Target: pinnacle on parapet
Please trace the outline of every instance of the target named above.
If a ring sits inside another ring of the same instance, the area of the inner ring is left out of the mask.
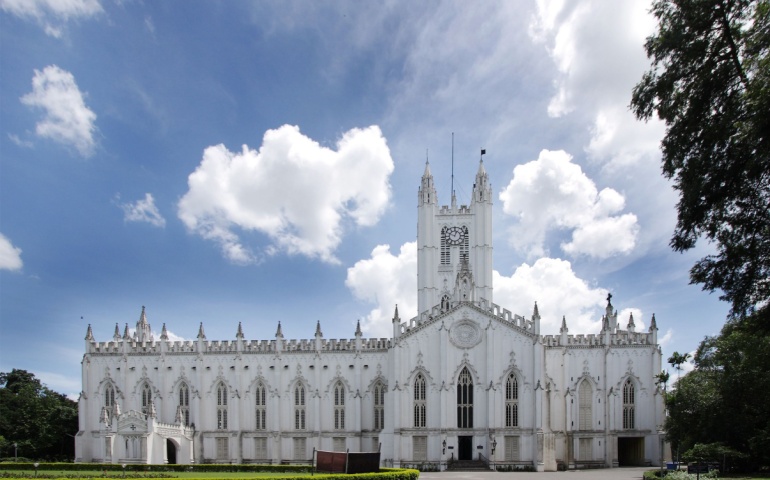
[[[317,324],[315,334],[316,337],[322,337],[323,335],[321,330],[320,321],[319,319],[317,322]]]
[[[360,336],[362,335],[362,331],[360,325],[360,320],[361,319],[357,320],[357,324],[355,334],[356,336]]]
[[[602,318],[602,332],[609,330],[609,317],[606,315],[605,314]]]
[[[394,323],[400,323],[400,319],[398,311],[398,307],[396,303],[394,315],[392,321]]]
[[[281,323],[279,320],[275,336],[278,337],[283,337]]]
[[[240,339],[244,338],[243,329],[242,331],[242,326],[241,322],[239,322],[236,335],[236,338],[240,338]]]
[[[164,341],[167,341],[169,339],[167,329],[165,323],[163,323],[162,328],[160,339]]]
[[[635,321],[634,323],[633,313],[631,312],[629,317],[629,321],[627,325],[627,329],[629,330],[635,327]]]
[[[649,331],[651,332],[658,329],[656,321],[655,315],[653,312],[652,318],[650,324]]]
[[[560,330],[560,333],[564,333],[568,332],[568,330],[566,322],[566,316],[563,316],[562,323]]]
[[[149,417],[154,418],[156,418],[157,414],[155,407],[154,402],[150,402],[149,409]]]
[[[199,331],[197,337],[197,338],[202,340],[207,338],[206,337],[204,331],[203,324],[204,323],[200,322]]]
[[[145,310],[145,306],[142,306],[141,314],[140,315],[139,324],[142,325],[147,324],[147,322]]]
[[[118,323],[116,323],[113,337],[115,341],[119,340],[121,336],[120,337],[119,327]]]
[[[537,302],[535,302],[533,312],[532,318],[535,319],[535,318],[539,319],[541,318],[540,316],[538,307]]]
[[[125,325],[123,337],[124,340],[128,340],[130,339],[129,332],[129,328],[127,322]]]
[[[102,409],[100,417],[100,423],[107,425],[109,425],[110,421],[108,412],[107,407],[102,407]]]
[[[94,339],[94,338],[91,325],[89,324],[88,323],[87,331],[85,339],[87,341],[93,341]]]

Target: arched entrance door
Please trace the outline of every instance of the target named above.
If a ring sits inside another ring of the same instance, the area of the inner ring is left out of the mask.
[[[177,449],[175,443],[171,439],[167,439],[166,442],[167,464],[177,464]]]

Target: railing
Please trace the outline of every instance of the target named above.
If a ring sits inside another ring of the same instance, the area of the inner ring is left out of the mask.
[[[490,462],[488,458],[484,456],[481,452],[478,452],[479,461],[482,462],[487,469],[490,469]]]

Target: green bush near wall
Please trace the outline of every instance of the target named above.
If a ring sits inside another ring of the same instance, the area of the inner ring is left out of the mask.
[[[285,473],[287,476],[273,476],[270,480],[290,480],[301,474],[305,479],[308,473],[312,472],[312,466],[306,465],[214,464],[182,465],[164,465],[126,464],[125,471],[127,478],[150,478],[169,477],[173,475],[158,475],[167,472],[205,473],[214,472],[234,472]],[[419,476],[419,470],[410,469],[381,468],[379,472],[360,474],[315,474],[312,478],[320,480],[417,480]],[[121,464],[77,463],[38,463],[37,472],[54,471],[105,471],[109,477],[115,477],[117,473],[122,474],[124,470]],[[2,462],[0,466],[0,478],[12,478],[12,471],[35,471],[34,463],[25,462]],[[232,480],[223,475],[222,480]],[[206,480],[218,480],[207,476]],[[4,470],[9,475],[1,475]],[[13,478],[22,478],[14,475]]]

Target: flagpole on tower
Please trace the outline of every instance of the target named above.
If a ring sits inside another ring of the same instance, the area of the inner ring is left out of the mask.
[[[453,198],[454,194],[453,182],[454,180],[454,134],[452,131],[451,158],[451,185],[450,194]]]

